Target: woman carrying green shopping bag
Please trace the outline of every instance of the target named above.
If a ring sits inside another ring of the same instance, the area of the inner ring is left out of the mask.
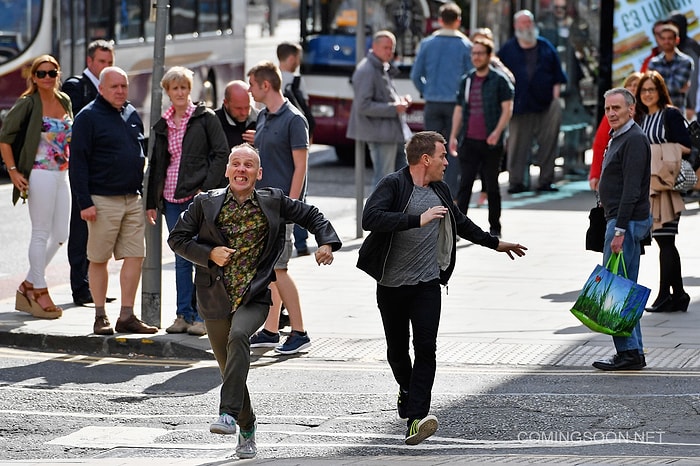
[[[652,222],[650,211],[649,195],[651,150],[647,137],[633,119],[635,104],[635,99],[631,92],[623,88],[616,88],[605,92],[605,113],[613,132],[604,157],[602,173],[598,188],[607,223],[606,228],[603,264],[607,264],[612,253],[623,253],[628,278],[636,283],[638,277],[641,248],[640,242],[649,232]],[[594,362],[593,366],[599,369],[608,371],[621,370],[639,370],[646,366],[640,322],[631,331],[630,337],[612,336],[617,353],[610,358]]]

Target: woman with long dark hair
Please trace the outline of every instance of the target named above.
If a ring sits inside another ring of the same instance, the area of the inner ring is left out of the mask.
[[[676,205],[680,207],[669,212],[665,207],[660,210],[661,214],[660,220],[655,214],[652,236],[659,246],[660,282],[658,294],[652,305],[645,309],[649,312],[660,312],[687,311],[690,297],[683,288],[680,256],[675,244],[675,237],[678,233],[680,215],[683,205],[679,192],[669,190],[651,197],[653,213],[655,202],[660,202],[661,197],[667,196],[670,202],[662,202],[663,207]],[[670,96],[662,76],[656,71],[647,71],[642,77],[638,85],[636,97],[637,101],[635,118],[649,139],[652,146],[664,143],[678,143],[685,158],[690,152],[691,143],[685,124],[684,118],[680,111],[672,105]]]
[[[70,191],[68,179],[68,169],[73,116],[71,102],[67,95],[59,91],[60,64],[51,55],[41,55],[33,61],[27,81],[27,88],[8,113],[0,131],[0,151],[13,184],[13,204],[21,197],[27,201],[32,228],[28,255],[30,267],[25,279],[17,290],[15,308],[39,318],[54,319],[62,316],[62,309],[54,304],[48,292],[45,274],[46,267],[61,246],[68,239],[70,207]]]

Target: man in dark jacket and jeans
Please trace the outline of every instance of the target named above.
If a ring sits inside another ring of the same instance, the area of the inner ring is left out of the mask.
[[[526,248],[518,244],[501,241],[478,227],[454,205],[448,186],[442,181],[445,169],[448,164],[444,138],[435,131],[417,132],[406,145],[408,166],[383,178],[367,201],[363,213],[362,228],[371,232],[359,251],[358,267],[377,280],[377,300],[383,323],[387,345],[387,358],[400,389],[397,408],[400,417],[408,420],[405,444],[416,445],[434,433],[438,425],[437,418],[429,414],[432,387],[436,368],[436,341],[440,317],[441,301],[440,285],[446,285],[454,268],[456,253],[456,234],[479,245],[507,253],[513,259],[513,255],[524,256]],[[412,365],[409,353],[409,325],[412,325],[415,360]]]
[[[341,248],[341,242],[329,221],[314,207],[285,196],[280,189],[272,188],[254,189],[256,181],[262,178],[259,155],[250,144],[242,144],[232,149],[226,171],[230,183],[228,188],[213,190],[197,195],[171,232],[168,241],[173,251],[197,265],[195,278],[199,311],[204,319],[212,349],[217,360],[223,379],[218,420],[211,424],[210,432],[222,434],[236,434],[236,423],[240,427],[236,452],[238,458],[252,458],[256,455],[255,435],[256,421],[246,384],[250,361],[250,337],[265,321],[272,301],[269,286],[275,275],[275,266],[286,245],[286,222],[297,222],[314,234],[319,246],[314,255],[318,265],[330,265],[333,260],[333,251]]]
[[[623,253],[627,276],[630,280],[637,282],[641,251],[641,242],[649,232],[652,223],[649,196],[651,157],[650,143],[644,132],[634,121],[635,99],[631,92],[623,88],[614,88],[605,93],[605,112],[611,128],[611,136],[603,163],[603,169],[598,189],[607,224],[605,238],[603,264],[607,264],[611,254]],[[628,337],[613,336],[616,353],[612,358],[593,362],[593,366],[601,370],[639,370],[646,366],[640,322],[638,322]]]

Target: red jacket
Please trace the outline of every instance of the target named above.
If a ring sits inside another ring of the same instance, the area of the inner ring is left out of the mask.
[[[592,147],[593,157],[588,178],[589,180],[594,179],[600,179],[604,154],[607,145],[610,138],[609,133],[611,128],[607,119],[608,118],[604,116],[601,121],[595,134]]]

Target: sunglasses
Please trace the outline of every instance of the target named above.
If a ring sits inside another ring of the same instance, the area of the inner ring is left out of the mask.
[[[47,75],[51,78],[56,78],[58,75],[58,71],[55,69],[51,70],[47,70],[49,71],[43,70],[39,70],[35,72],[35,75],[40,79],[44,79]]]

